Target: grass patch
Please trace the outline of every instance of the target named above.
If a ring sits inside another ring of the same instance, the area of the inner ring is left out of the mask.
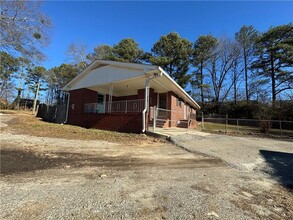
[[[143,134],[137,134],[123,133],[94,129],[88,129],[77,126],[69,125],[64,124],[64,125],[45,122],[37,118],[32,115],[26,114],[15,114],[11,120],[7,122],[8,126],[1,129],[6,130],[14,133],[21,134],[25,134],[40,137],[44,137],[63,138],[67,139],[90,140],[102,140],[112,142],[134,145],[141,144],[148,144],[162,141],[157,139],[147,136]]]
[[[218,132],[222,133],[227,131],[227,134],[232,134],[249,135],[254,134],[263,136],[266,135],[276,135],[280,136],[281,134],[281,130],[279,129],[270,129],[269,133],[267,134],[261,133],[260,128],[258,127],[235,125],[230,125],[228,124],[226,128],[225,125],[225,124],[218,123],[204,122],[204,129],[203,127],[202,129],[200,124],[197,128],[197,130],[201,131],[214,132]],[[282,136],[284,136],[293,137],[293,131],[291,130],[282,130]]]
[[[32,112],[20,110],[18,111],[14,110],[10,110],[0,109],[0,113],[5,114],[32,114]]]

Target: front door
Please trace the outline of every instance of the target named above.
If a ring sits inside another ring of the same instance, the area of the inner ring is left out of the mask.
[[[167,118],[168,116],[168,112],[166,111],[167,107],[167,94],[165,93],[160,93],[159,96],[159,106],[157,106],[161,109],[158,110],[158,114],[157,116],[161,118]]]
[[[97,113],[105,113],[105,95],[103,94],[98,93],[97,96],[97,105],[96,109]]]
[[[160,93],[159,96],[159,106],[158,107],[163,109],[167,109],[167,94],[165,93]]]

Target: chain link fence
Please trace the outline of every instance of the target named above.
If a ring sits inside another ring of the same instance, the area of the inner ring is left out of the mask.
[[[269,120],[245,119],[224,118],[204,118],[202,115],[202,119],[199,128],[203,131],[212,131],[230,133],[235,133],[258,134],[269,134],[281,136],[293,137],[293,121]]]

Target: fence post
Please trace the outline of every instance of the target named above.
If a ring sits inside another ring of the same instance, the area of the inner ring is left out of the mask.
[[[237,121],[237,131],[239,134],[239,127],[238,118]]]
[[[202,111],[202,119],[201,128],[203,131],[204,127],[204,116]]]
[[[127,100],[126,100],[125,113],[127,113]]]
[[[283,122],[279,121],[280,129],[281,135],[282,137],[282,127],[281,123]]]
[[[225,133],[227,133],[227,128],[228,118],[228,114],[226,114],[226,118],[225,129]]]

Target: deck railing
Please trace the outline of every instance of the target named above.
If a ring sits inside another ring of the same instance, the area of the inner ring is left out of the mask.
[[[144,99],[138,99],[134,100],[129,100],[117,101],[107,102],[104,104],[92,103],[88,103],[84,104],[84,113],[127,113],[134,112],[132,113],[138,112],[142,112],[144,108]]]

